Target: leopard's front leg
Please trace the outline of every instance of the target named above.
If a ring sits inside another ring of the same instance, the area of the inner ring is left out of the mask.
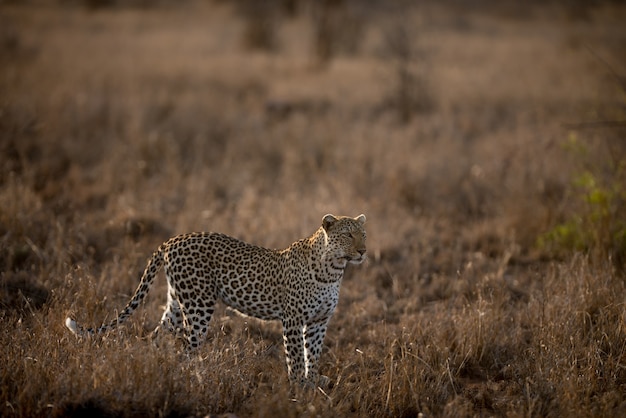
[[[305,376],[306,370],[304,348],[304,324],[298,321],[291,319],[283,321],[283,334],[287,367],[288,371],[288,376],[291,383],[305,383]]]
[[[323,343],[330,317],[327,317],[310,324],[307,324],[304,329],[304,346],[306,359],[305,378],[308,383],[314,385],[319,385],[323,387],[327,386],[329,382],[329,378],[319,374],[319,361],[323,347]]]

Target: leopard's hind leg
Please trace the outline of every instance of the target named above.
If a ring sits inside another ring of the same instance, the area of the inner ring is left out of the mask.
[[[161,327],[171,332],[177,333],[183,331],[183,314],[180,309],[180,305],[176,299],[174,293],[174,289],[168,286],[167,293],[167,305],[164,312],[161,318]]]
[[[183,334],[183,317],[179,302],[176,299],[174,289],[168,285],[167,304],[164,312],[161,318],[160,323],[154,331],[154,337],[156,337],[160,331],[162,329],[175,334]]]
[[[177,331],[182,330],[187,343],[187,349],[192,352],[205,340],[208,332],[208,325],[213,313],[217,297],[216,287],[205,279],[206,272],[198,269],[188,276],[182,276],[171,271],[166,267],[165,272],[168,283],[168,305],[162,319],[162,323],[166,328],[171,325]]]

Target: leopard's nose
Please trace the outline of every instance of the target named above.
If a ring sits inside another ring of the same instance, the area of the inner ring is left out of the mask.
[[[357,250],[362,257],[365,253],[367,251],[364,249],[359,249]]]

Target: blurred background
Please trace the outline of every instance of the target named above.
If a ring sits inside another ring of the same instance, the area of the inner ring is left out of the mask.
[[[281,247],[316,228],[323,213],[368,214],[372,256],[399,250],[404,258],[412,258],[415,247],[464,245],[487,253],[503,243],[514,244],[518,255],[562,255],[563,251],[598,249],[619,258],[624,255],[624,65],[626,34],[622,24],[625,11],[619,2],[493,2],[489,1],[399,2],[334,0],[206,1],[4,1],[0,10],[1,167],[0,184],[5,235],[21,219],[25,229],[38,218],[65,231],[74,230],[89,259],[103,257],[121,238],[111,231],[124,227],[136,238],[152,230],[160,240],[168,234],[196,230],[221,230],[266,246]],[[20,257],[5,254],[4,269],[15,269]]]

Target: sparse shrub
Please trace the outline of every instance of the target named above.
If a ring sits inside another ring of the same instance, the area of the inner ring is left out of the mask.
[[[612,258],[621,267],[626,259],[626,155],[613,155],[611,160],[595,160],[591,158],[591,151],[579,138],[577,134],[571,133],[563,148],[583,162],[583,169],[572,178],[569,199],[572,204],[573,211],[567,214],[564,220],[539,237],[538,242],[539,247],[561,256],[564,252],[581,251],[590,253],[601,258]]]
[[[597,260],[611,259],[616,267],[624,272],[626,267],[626,146],[624,142],[626,131],[626,117],[624,95],[626,91],[626,78],[620,75],[594,51],[589,51],[611,71],[611,94],[618,96],[618,101],[609,101],[606,107],[592,110],[594,115],[607,114],[609,119],[569,125],[572,129],[562,146],[578,168],[574,171],[568,198],[572,211],[566,213],[563,221],[538,238],[539,247],[560,255],[565,252],[582,251],[589,253]]]
[[[390,62],[393,80],[391,90],[381,106],[385,108],[389,108],[396,112],[401,123],[408,123],[415,114],[422,113],[432,110],[433,106],[433,99],[425,76],[418,72],[416,66],[424,64],[423,58],[418,64],[419,59],[416,54],[415,34],[407,23],[401,22],[392,26],[387,30],[385,38],[385,49],[390,58]]]
[[[368,7],[361,4],[344,0],[324,0],[317,2],[313,2],[313,48],[318,64],[323,66],[329,63],[337,53],[353,53],[357,51],[361,43],[365,25],[365,20],[359,12],[360,8]]]
[[[239,14],[244,18],[244,24],[243,43],[246,48],[254,50],[274,51],[277,47],[277,38],[276,31],[279,17],[276,0],[263,1],[249,0],[241,0],[237,2]]]

